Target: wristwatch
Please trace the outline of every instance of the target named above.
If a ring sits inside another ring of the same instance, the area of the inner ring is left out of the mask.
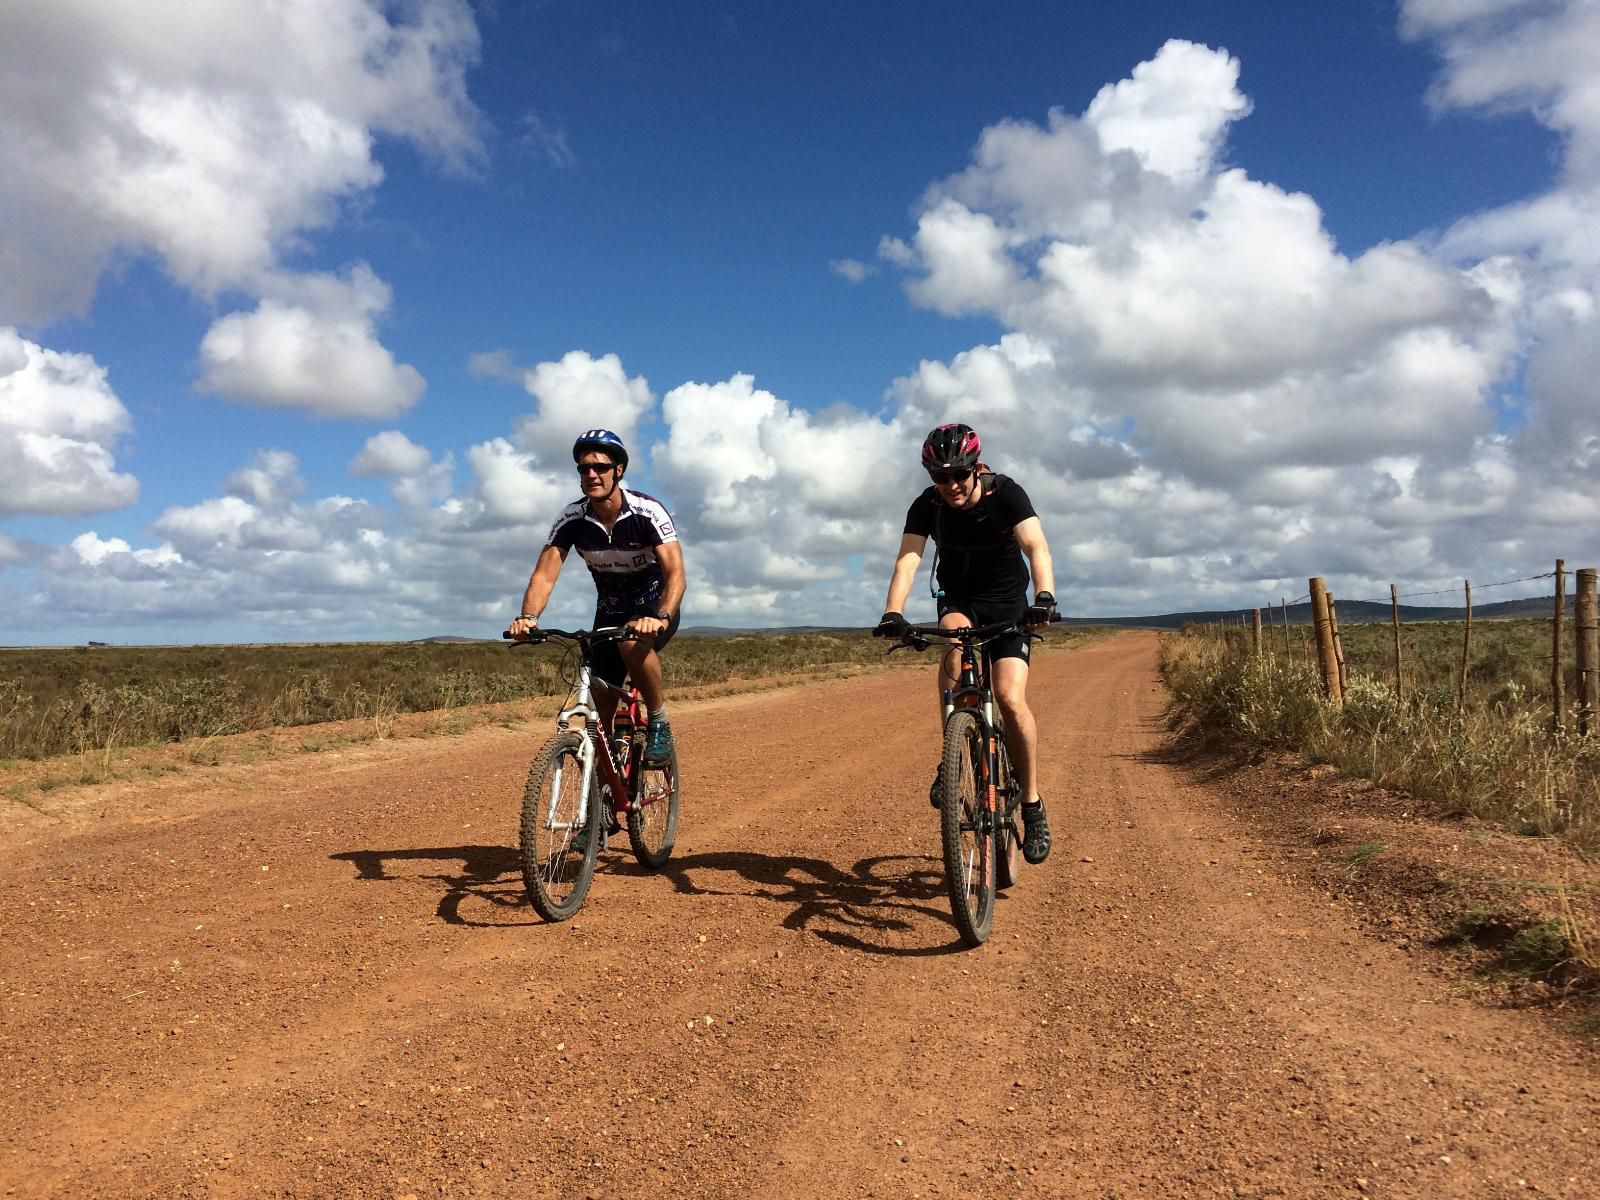
[[[663,610],[658,609],[653,614],[655,618],[670,623],[671,619],[672,619],[671,614]]]

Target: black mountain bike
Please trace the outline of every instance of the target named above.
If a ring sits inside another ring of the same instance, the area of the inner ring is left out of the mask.
[[[1021,874],[1023,833],[1020,789],[1012,771],[1000,713],[990,685],[990,661],[982,647],[998,638],[1019,633],[1031,640],[1039,638],[1015,621],[947,630],[934,625],[912,625],[894,649],[925,649],[937,642],[959,646],[961,655],[957,686],[943,693],[943,747],[939,781],[942,845],[946,882],[955,922],[963,941],[972,947],[982,944],[990,935],[996,891],[1014,886]]]
[[[557,715],[557,732],[543,745],[530,769],[521,812],[519,856],[526,890],[533,907],[548,921],[562,921],[576,914],[587,895],[600,851],[608,847],[610,835],[626,827],[635,858],[647,869],[660,869],[671,855],[678,827],[680,796],[678,763],[675,749],[666,764],[645,764],[645,715],[637,688],[630,683],[619,689],[592,674],[592,650],[598,644],[635,638],[634,630],[625,626],[575,631],[536,628],[514,644],[531,645],[554,639],[566,641],[578,649],[579,665],[571,704]],[[591,700],[595,685],[618,692],[618,703],[609,729]]]

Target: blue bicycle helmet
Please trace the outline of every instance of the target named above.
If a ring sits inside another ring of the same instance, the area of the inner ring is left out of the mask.
[[[589,452],[599,452],[607,455],[613,462],[626,471],[629,461],[628,453],[621,438],[615,433],[606,429],[599,428],[586,431],[578,437],[573,446],[573,457],[575,462],[583,454]]]

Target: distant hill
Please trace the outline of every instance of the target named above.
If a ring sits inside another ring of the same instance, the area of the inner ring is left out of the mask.
[[[1185,622],[1210,623],[1249,617],[1251,609],[1193,611],[1146,616],[1087,618],[1064,618],[1062,623],[1069,625],[1094,625],[1160,629],[1177,628]],[[1534,597],[1472,606],[1474,620],[1484,620],[1551,617],[1553,610],[1553,597]],[[1340,600],[1336,599],[1337,614],[1342,624],[1391,621],[1391,604],[1383,602]],[[1403,605],[1398,606],[1401,623],[1425,621],[1462,621],[1466,614],[1465,608]],[[1287,608],[1289,624],[1309,625],[1313,622],[1310,603],[1304,602]],[[1281,624],[1283,611],[1279,605],[1262,608],[1263,620]],[[1567,596],[1566,613],[1574,614],[1574,598]]]
[[[782,627],[742,627],[700,626],[680,627],[679,634],[685,636],[745,636],[755,634],[780,634],[787,635],[860,633],[862,626],[829,626],[801,625]]]
[[[1210,623],[1249,618],[1248,609],[1200,610],[1153,615],[1061,618],[1061,625],[1157,629],[1176,629],[1186,622]],[[835,626],[801,625],[778,627],[750,627],[701,625],[680,627],[679,635],[695,637],[726,637],[760,635],[856,634],[871,626]],[[1473,606],[1473,620],[1548,618],[1552,615],[1553,597],[1533,597]],[[1391,608],[1388,602],[1336,600],[1338,616],[1342,624],[1391,621]],[[1398,610],[1402,623],[1464,620],[1466,608],[1401,605]],[[1291,625],[1310,625],[1313,620],[1309,601],[1288,607],[1288,620]],[[418,643],[467,643],[498,640],[447,635],[439,635],[414,640]],[[1264,622],[1281,624],[1283,610],[1278,605],[1261,609]],[[1566,597],[1566,613],[1575,615],[1574,597]]]

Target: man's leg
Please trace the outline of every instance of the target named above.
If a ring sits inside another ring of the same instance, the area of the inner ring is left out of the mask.
[[[1024,801],[1030,803],[1039,800],[1036,767],[1036,724],[1026,699],[1026,687],[1029,671],[1028,661],[1019,658],[1005,657],[993,661],[992,680],[996,697],[1005,723],[1006,742]]]
[[[960,659],[961,653],[959,645],[950,645],[942,652],[938,681],[939,690],[936,698],[939,705],[939,717],[942,734],[943,711],[943,692],[956,687],[959,681]],[[976,623],[967,613],[953,609],[941,615],[938,626],[942,629],[958,629],[970,627]]]
[[[648,764],[660,766],[668,762],[673,750],[673,738],[667,717],[660,658],[652,640],[624,642],[618,644],[634,684],[638,687],[648,711],[647,735],[645,760]]]
[[[1023,852],[1028,862],[1038,864],[1048,857],[1051,847],[1051,838],[1048,821],[1037,787],[1037,734],[1035,721],[1026,700],[1026,686],[1029,669],[1027,659],[1004,657],[993,660],[992,682],[1005,724],[1006,741],[1023,800],[1024,839]]]
[[[940,795],[942,774],[943,692],[957,686],[959,681],[960,659],[960,647],[951,645],[942,652],[937,679],[938,690],[936,696],[941,743],[940,748],[941,762],[936,771],[929,795],[931,805],[937,809],[940,805]],[[958,629],[972,626],[974,622],[970,616],[960,610],[952,610],[941,614],[938,625],[944,629]]]
[[[637,686],[647,707],[652,714],[665,705],[660,657],[654,647],[653,641],[628,641],[617,643],[633,683]]]

